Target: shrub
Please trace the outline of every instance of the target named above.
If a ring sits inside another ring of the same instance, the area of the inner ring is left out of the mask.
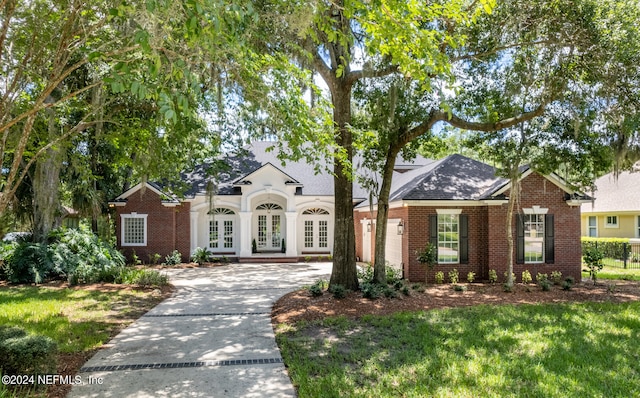
[[[552,285],[550,281],[546,279],[539,281],[539,284],[543,292],[544,291],[548,291],[550,290]]]
[[[526,270],[522,272],[522,283],[524,284],[528,284],[532,282],[532,276],[530,272],[531,271]]]
[[[435,274],[434,279],[435,277],[435,281],[437,284],[441,284],[444,283],[444,272],[442,271],[437,271]]]
[[[387,265],[385,266],[386,282],[389,284],[394,284],[400,281],[401,281],[402,275],[402,271],[398,268]]]
[[[456,291],[463,292],[467,290],[467,287],[463,285],[459,285],[457,284],[453,286],[454,291]]]
[[[387,286],[383,288],[383,294],[388,298],[396,298],[397,296],[397,291],[392,288],[388,286]]]
[[[600,238],[582,237],[581,240],[583,254],[591,250],[597,250],[602,253],[603,257],[617,259],[623,261],[624,259],[624,245],[629,243],[629,238]],[[628,250],[627,257],[630,251]]]
[[[304,259],[305,262],[308,263],[311,261],[311,256],[305,256]]]
[[[603,253],[595,247],[588,247],[583,253],[583,257],[587,267],[587,271],[589,274],[595,286],[597,279],[597,273],[602,270],[603,266]]]
[[[410,296],[411,292],[408,286],[407,287],[406,285],[402,287],[400,291],[406,296]]]
[[[131,256],[133,261],[132,262],[133,265],[138,265],[142,264],[142,262],[139,257],[136,253],[135,250],[132,250],[132,252]]]
[[[550,280],[553,284],[558,285],[562,282],[562,273],[559,271],[552,271],[550,276]]]
[[[492,269],[490,269],[488,275],[490,284],[491,282],[492,284],[497,282],[497,274],[496,270]]]
[[[373,278],[373,267],[369,265],[366,265],[361,267],[357,267],[357,278],[362,282],[371,282]]]
[[[476,274],[473,272],[468,272],[467,277],[467,282],[472,283],[475,279]]]
[[[382,292],[382,288],[379,284],[368,282],[364,282],[361,286],[361,290],[364,298],[366,298],[372,300],[379,298]]]
[[[563,290],[571,290],[571,289],[573,286],[575,281],[573,277],[570,276],[566,278],[565,279],[562,285]]]
[[[155,265],[157,264],[161,257],[162,256],[158,253],[148,254],[150,264]]]
[[[12,283],[42,283],[54,270],[54,266],[49,253],[45,244],[28,242],[21,242],[13,247],[13,252],[4,254],[6,259],[3,263],[4,267],[4,272],[8,281]]]
[[[176,265],[181,263],[182,262],[181,258],[181,254],[178,250],[174,250],[169,254],[165,257],[165,261],[164,264],[167,265]]]
[[[117,283],[136,285],[143,288],[150,287],[158,287],[167,285],[169,283],[167,275],[163,274],[156,270],[144,269],[139,269],[122,267],[114,282]]]
[[[415,283],[410,287],[414,290],[417,290],[421,288],[421,285],[417,283]]]
[[[453,270],[448,272],[448,276],[451,283],[454,284],[458,283],[459,279],[459,272],[456,270],[458,269],[453,269]]]
[[[506,292],[512,292],[513,290],[513,285],[507,284],[509,283],[504,283],[503,286],[503,291]]]
[[[437,263],[437,247],[431,243],[427,243],[424,249],[416,251],[417,259],[421,264],[424,264],[431,268]]]
[[[312,296],[314,297],[318,297],[323,295],[323,291],[326,287],[327,282],[324,280],[320,279],[310,286],[309,290]]]
[[[539,283],[550,280],[549,279],[548,276],[548,274],[546,274],[538,273],[536,277],[536,281]]]
[[[329,291],[333,294],[333,297],[337,299],[341,299],[346,297],[347,292],[346,288],[342,285],[339,284],[335,284],[330,287]]]
[[[3,374],[50,374],[55,372],[56,368],[56,359],[57,347],[55,342],[49,337],[37,335],[29,335],[23,329],[15,327],[0,329],[0,367]]]
[[[202,248],[198,247],[194,250],[194,254],[191,256],[192,261],[196,262],[200,266],[209,261],[210,261],[210,253],[206,248]]]

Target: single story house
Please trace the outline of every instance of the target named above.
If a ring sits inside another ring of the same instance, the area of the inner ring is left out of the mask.
[[[640,172],[632,172],[624,171],[616,179],[612,172],[595,180],[595,200],[581,205],[581,230],[583,236],[594,237],[640,238]]]
[[[228,155],[229,171],[217,175],[215,184],[205,175],[206,164],[182,176],[188,188],[182,199],[153,183],[138,184],[111,202],[115,209],[118,246],[129,256],[134,252],[143,259],[154,253],[165,255],[175,249],[181,251],[184,261],[197,247],[206,248],[215,255],[247,261],[296,261],[309,257],[328,259],[332,253],[334,213],[333,178],[329,173],[316,173],[314,166],[303,162],[289,162],[283,166],[268,142],[254,142],[241,153]],[[464,279],[468,271],[476,272],[478,279],[486,278],[489,269],[496,269],[501,276],[507,267],[505,220],[510,185],[506,179],[496,177],[493,167],[458,154],[436,161],[419,158],[412,163],[399,159],[396,164],[391,197],[386,251],[388,261],[403,270],[404,276],[413,281],[424,281],[425,268],[417,262],[415,253],[430,241],[438,247],[438,269],[447,270],[457,268]],[[513,221],[513,231],[517,235],[515,252],[518,265],[516,272],[526,269],[533,273],[557,271],[579,278],[581,260],[580,237],[580,204],[586,200],[584,196],[571,190],[557,175],[542,176],[525,169],[520,182],[521,199]],[[374,252],[375,215],[376,203],[369,204],[367,191],[354,182],[354,212],[358,258],[369,262]]]

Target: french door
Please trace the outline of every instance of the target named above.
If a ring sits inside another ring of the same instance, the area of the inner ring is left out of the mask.
[[[272,251],[281,250],[282,246],[283,233],[282,228],[282,214],[258,214],[257,219],[257,247],[259,251]]]

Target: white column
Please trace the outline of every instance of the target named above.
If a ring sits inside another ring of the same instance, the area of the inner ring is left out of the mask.
[[[286,222],[286,256],[298,256],[297,247],[297,232],[296,230],[297,212],[293,211],[293,212],[289,211],[285,212]]]
[[[250,257],[252,254],[251,240],[252,230],[251,220],[252,218],[252,212],[239,212],[240,220],[240,257]]]
[[[191,234],[190,241],[190,246],[191,254],[193,254],[195,250],[198,245],[198,230],[199,226],[198,219],[198,211],[190,211],[190,230]]]

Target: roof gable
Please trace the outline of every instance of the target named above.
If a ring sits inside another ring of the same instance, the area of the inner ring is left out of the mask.
[[[290,185],[304,185],[279,168],[269,162],[264,165],[253,171],[235,180],[232,184],[238,186],[247,185],[252,183],[252,179],[258,175],[266,172],[270,173],[274,173],[280,174],[283,178],[285,184]]]

